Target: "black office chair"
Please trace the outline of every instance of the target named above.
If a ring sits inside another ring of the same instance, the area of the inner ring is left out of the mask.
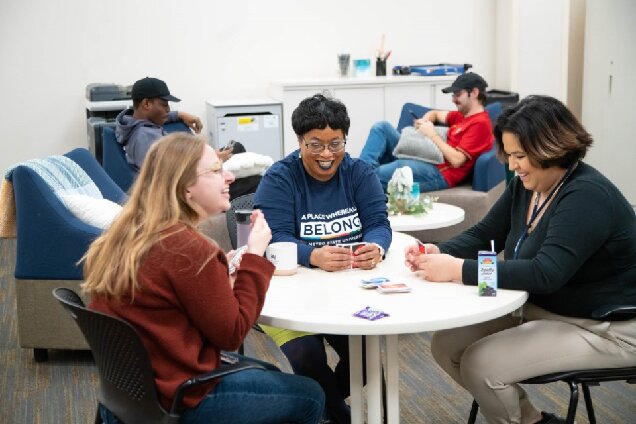
[[[175,424],[179,422],[183,397],[188,390],[226,375],[249,369],[266,369],[263,365],[247,361],[230,361],[236,363],[224,364],[211,372],[193,377],[185,381],[177,388],[170,411],[166,411],[159,402],[155,385],[153,372],[148,354],[135,329],[125,321],[99,312],[87,309],[80,298],[74,291],[64,288],[57,288],[52,291],[54,296],[71,315],[80,328],[90,347],[100,375],[100,384],[97,401],[120,420],[128,424],[132,423]],[[98,405],[95,421],[96,424],[102,423]]]
[[[566,419],[566,424],[573,424],[576,412],[579,397],[578,386],[582,386],[589,423],[596,424],[596,420],[589,386],[598,386],[601,382],[618,381],[624,381],[630,384],[636,384],[636,366],[632,367],[579,370],[552,373],[527,379],[519,383],[524,384],[545,384],[560,381],[567,383],[570,389],[570,397]],[[603,320],[612,316],[616,319],[631,319],[636,317],[636,306],[626,305],[611,305],[597,309],[591,314],[594,319]],[[467,424],[475,424],[479,406],[474,399]]]

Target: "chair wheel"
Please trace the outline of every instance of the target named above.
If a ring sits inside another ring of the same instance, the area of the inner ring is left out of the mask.
[[[48,353],[47,349],[35,348],[33,352],[34,354],[34,358],[35,362],[46,362],[48,359]]]

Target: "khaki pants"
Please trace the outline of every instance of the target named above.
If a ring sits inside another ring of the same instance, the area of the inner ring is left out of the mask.
[[[579,369],[636,366],[636,320],[611,322],[565,317],[551,313],[531,304],[525,304],[523,319],[509,315],[476,325],[436,332],[433,336],[431,346],[432,353],[436,361],[454,380],[471,393],[480,406],[480,411],[490,424],[514,423],[525,424],[535,422],[541,414],[531,403],[522,387],[516,383],[525,379],[549,373]]]

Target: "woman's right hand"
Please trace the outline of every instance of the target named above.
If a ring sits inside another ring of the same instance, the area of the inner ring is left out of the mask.
[[[255,254],[262,257],[272,237],[271,231],[263,214],[260,210],[253,210],[250,218],[251,224],[251,230],[248,238],[246,251],[249,253]]]
[[[350,269],[352,265],[352,255],[351,250],[345,247],[333,246],[326,245],[312,250],[310,257],[310,264],[326,271],[336,271]]]
[[[418,268],[417,263],[417,259],[420,255],[431,254],[439,254],[440,252],[439,248],[433,244],[424,244],[418,241],[418,244],[410,245],[405,248],[405,265],[412,271],[416,271]]]

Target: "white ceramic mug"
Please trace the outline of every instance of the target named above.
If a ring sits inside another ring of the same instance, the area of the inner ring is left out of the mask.
[[[297,248],[296,243],[290,242],[277,242],[269,245],[266,250],[266,258],[275,265],[276,269],[273,275],[292,275],[296,273],[297,269]]]

